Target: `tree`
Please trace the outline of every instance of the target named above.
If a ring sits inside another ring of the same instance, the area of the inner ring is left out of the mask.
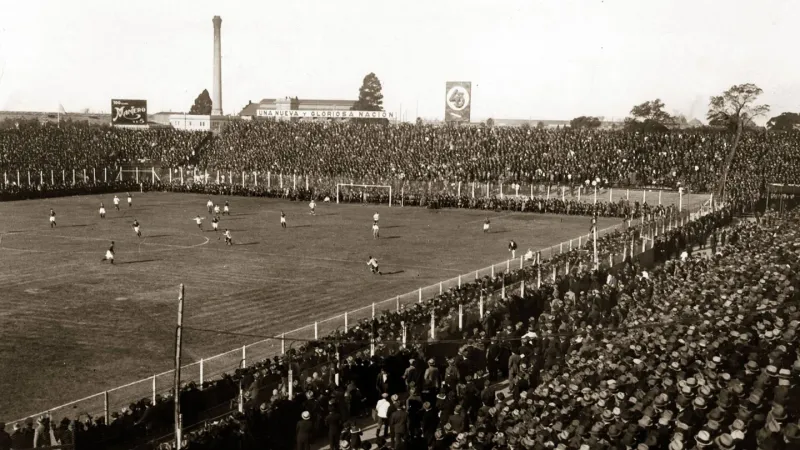
[[[748,83],[733,86],[718,96],[711,97],[707,117],[710,123],[735,124],[735,132],[732,144],[724,163],[722,178],[717,187],[717,196],[724,200],[727,179],[741,136],[742,130],[748,122],[759,116],[766,114],[770,109],[769,105],[755,105],[757,98],[763,93],[762,89],[752,83]]]
[[[383,111],[383,102],[382,85],[375,73],[371,72],[364,77],[361,88],[360,86],[358,99],[350,109],[354,111]],[[388,119],[378,119],[377,123],[388,124]],[[365,122],[368,120],[354,119],[358,122]],[[375,119],[369,119],[369,122],[376,123]]]
[[[540,121],[536,124],[536,128],[541,130],[545,128],[545,124],[541,121]]]
[[[601,122],[599,118],[591,116],[580,116],[575,118],[570,121],[570,127],[575,129],[586,128],[593,129],[601,127]]]
[[[486,126],[490,128],[494,126],[495,124],[495,122],[493,118],[488,118],[485,124]]]
[[[204,89],[198,96],[195,100],[194,103],[190,109],[188,114],[199,115],[210,115],[212,110],[212,101],[209,93],[207,89]]]
[[[800,128],[800,113],[784,112],[778,116],[772,117],[767,123],[767,128],[771,131],[792,131]]]
[[[643,122],[650,121],[665,125],[671,122],[672,118],[668,113],[664,111],[664,104],[659,98],[654,100],[645,102],[639,105],[636,105],[631,109],[630,114],[633,118]]]

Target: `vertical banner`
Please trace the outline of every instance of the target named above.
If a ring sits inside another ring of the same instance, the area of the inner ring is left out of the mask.
[[[451,81],[446,83],[445,112],[445,122],[470,122],[471,104],[471,82],[457,82]]]

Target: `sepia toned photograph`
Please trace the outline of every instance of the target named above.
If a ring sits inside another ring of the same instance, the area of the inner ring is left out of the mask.
[[[800,3],[787,0],[753,2],[594,0],[276,1],[33,0],[0,5],[0,450],[800,450],[800,59],[795,56]]]

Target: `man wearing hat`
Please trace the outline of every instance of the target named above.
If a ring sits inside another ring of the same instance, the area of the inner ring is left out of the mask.
[[[430,402],[423,402],[422,421],[421,425],[423,437],[429,447],[433,445],[435,438],[435,434],[439,424],[438,412],[433,408]]]
[[[377,427],[376,432],[376,438],[380,437],[382,429],[384,435],[387,435],[389,431],[389,418],[392,411],[393,413],[393,407],[387,398],[389,397],[388,393],[384,392],[381,399],[376,404]]]
[[[328,434],[330,449],[333,450],[339,450],[340,441],[340,437],[342,433],[343,419],[333,399],[329,403],[331,410],[325,420],[325,424],[328,428]]]
[[[406,441],[409,425],[407,412],[404,410],[403,405],[398,402],[395,405],[396,409],[392,414],[390,418],[390,426],[393,448],[396,450],[402,446]]]
[[[310,450],[310,445],[313,435],[313,425],[311,419],[311,415],[308,411],[304,411],[301,416],[301,421],[297,422],[296,429],[296,445],[297,450]]]

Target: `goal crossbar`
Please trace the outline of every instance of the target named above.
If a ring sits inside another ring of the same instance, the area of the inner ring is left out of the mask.
[[[375,188],[388,188],[389,192],[389,207],[393,206],[392,205],[392,186],[388,185],[375,185],[365,184],[343,183],[336,183],[336,203],[339,204],[340,190],[340,186],[352,187]]]

